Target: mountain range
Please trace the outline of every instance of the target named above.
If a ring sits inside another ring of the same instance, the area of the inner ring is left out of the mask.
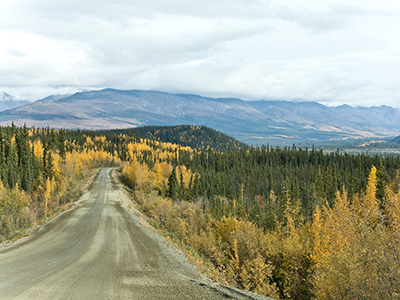
[[[0,111],[2,111],[25,105],[30,103],[29,101],[19,100],[18,100],[14,97],[8,94],[3,92],[4,93],[0,94]]]
[[[294,143],[301,145],[341,142],[346,140],[389,139],[400,135],[400,110],[387,106],[365,108],[346,106],[330,107],[314,102],[264,101],[246,101],[234,98],[211,98],[188,94],[175,94],[153,91],[103,89],[105,90],[83,92],[70,95],[53,96],[22,106],[13,108],[0,112],[0,125],[6,125],[14,121],[16,125],[23,125],[40,127],[101,129],[124,128],[149,125],[179,125],[183,124],[204,125],[228,134],[244,142],[252,144],[290,145]]]

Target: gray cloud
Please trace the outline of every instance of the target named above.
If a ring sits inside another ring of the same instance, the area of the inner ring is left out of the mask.
[[[397,37],[397,29],[400,25],[400,5],[392,2],[328,0],[324,1],[311,0],[294,2],[289,0],[195,1],[175,0],[171,1],[79,0],[61,1],[39,0],[34,1],[2,0],[0,7],[0,90],[16,96],[33,99],[56,93],[69,93],[85,89],[109,87],[127,89],[155,89],[173,92],[197,93],[208,96],[231,96],[249,99],[278,99],[319,101],[328,104],[374,105],[385,104],[400,107],[398,81],[400,74],[400,44]]]

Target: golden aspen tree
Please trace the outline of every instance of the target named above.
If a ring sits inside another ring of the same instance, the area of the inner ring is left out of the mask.
[[[194,177],[192,177],[192,172],[189,168],[188,170],[185,165],[180,165],[182,166],[177,167],[177,178],[181,178],[181,175],[182,173],[183,183],[186,189],[187,188],[188,188],[190,184],[190,180]]]
[[[389,185],[390,191],[396,194],[400,191],[400,170],[397,170],[396,173],[395,177]]]
[[[135,156],[134,154],[135,148],[134,143],[131,142],[126,145],[127,152],[126,157],[127,155],[127,160],[129,161],[133,160]]]
[[[368,180],[367,188],[363,199],[362,200],[362,214],[366,222],[370,223],[371,225],[375,226],[379,223],[380,217],[379,204],[376,198],[376,192],[377,188],[376,187],[377,179],[376,175],[377,169],[373,166],[371,169]]]
[[[165,196],[166,194],[168,179],[172,171],[172,167],[169,163],[165,162],[160,162],[156,161],[152,170],[153,174],[152,173],[154,187],[155,186],[157,188],[162,196]]]
[[[363,211],[362,204],[362,199],[361,201],[360,196],[357,192],[353,197],[351,207],[352,211],[359,217],[362,217],[362,209]]]
[[[388,218],[388,224],[392,229],[394,233],[396,233],[400,238],[400,190],[396,186],[393,190],[393,185],[390,185],[387,192],[387,196],[388,202],[386,206],[386,212],[385,212]]]
[[[324,220],[319,206],[316,206],[315,210],[313,215],[312,224],[310,228],[310,232],[312,239],[312,252],[310,256],[314,264],[318,265],[323,262],[323,258],[326,253],[330,251],[330,238],[325,231]]]
[[[38,139],[33,142],[34,150],[34,155],[37,160],[41,159],[43,155],[43,150],[44,150],[42,142]]]
[[[52,153],[53,161],[53,174],[54,178],[56,181],[60,181],[61,179],[61,175],[60,166],[62,159],[57,153]]]
[[[228,243],[228,244],[232,241],[233,243],[233,239],[231,237],[233,232],[238,228],[239,224],[238,220],[235,218],[228,217],[223,216],[220,221],[215,221],[216,233],[223,243]]]
[[[91,150],[94,146],[94,144],[92,140],[88,135],[86,138],[85,144],[84,142],[83,147],[83,148],[89,150]]]
[[[0,242],[5,238],[11,238],[18,233],[21,228],[30,226],[32,221],[32,216],[29,209],[29,205],[31,204],[31,199],[24,190],[20,190],[17,183],[13,189],[5,188],[2,182],[0,180]]]
[[[336,194],[335,205],[332,209],[326,208],[326,215],[322,220],[318,216],[319,212],[315,211],[312,229],[313,242],[314,246],[311,258],[315,264],[314,269],[314,293],[317,299],[378,299],[371,292],[374,288],[369,287],[377,286],[374,268],[374,260],[370,255],[380,242],[369,223],[365,221],[364,216],[357,213],[349,203],[346,190],[344,189],[343,193],[337,192]],[[373,183],[373,175],[370,182]]]
[[[125,164],[122,169],[122,173],[128,181],[129,185],[134,188],[135,188],[136,174],[136,168],[137,168],[139,164],[136,158],[136,156],[133,156],[129,163]]]
[[[138,190],[145,192],[149,192],[151,191],[153,186],[152,183],[151,173],[147,164],[139,164],[136,169],[135,180],[135,188]]]
[[[279,295],[277,290],[276,283],[270,284],[269,280],[272,278],[272,267],[270,264],[266,263],[264,258],[259,254],[257,256],[246,264],[246,268],[242,268],[240,275],[244,289],[248,291],[253,291],[253,292],[277,299],[279,299]]]
[[[135,190],[139,191],[148,192],[152,189],[153,185],[151,174],[150,170],[146,164],[140,164],[137,160],[135,155],[132,160],[127,164],[123,167],[122,171],[123,175],[127,178],[130,186]]]

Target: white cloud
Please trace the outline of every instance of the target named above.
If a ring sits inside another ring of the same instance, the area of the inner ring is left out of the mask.
[[[54,1],[0,0],[0,91],[31,99],[43,97],[51,93],[68,93],[85,89],[109,87],[125,89],[155,89],[173,92],[197,93],[209,96],[233,96],[251,99],[311,100],[326,103],[340,103],[374,105],[385,104],[400,107],[398,81],[400,77],[400,42],[397,37],[400,24],[400,3],[393,1],[355,1],[334,0],[320,1],[262,0],[230,1],[220,0],[170,1],[86,0]]]

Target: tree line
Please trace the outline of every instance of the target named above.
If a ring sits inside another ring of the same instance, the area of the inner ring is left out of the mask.
[[[81,146],[74,140],[67,139],[66,134],[71,131],[44,128],[40,129],[12,126],[0,127],[0,242],[24,235],[28,232],[30,228],[44,222],[56,214],[68,208],[81,192],[85,180],[92,173],[91,168],[107,165],[117,165],[120,161],[118,157],[102,148],[96,149],[89,146],[93,144],[89,139]]]
[[[264,146],[220,152],[211,148],[201,151],[192,148],[143,140],[139,143],[132,142],[127,145],[126,162],[122,169],[122,176],[128,186],[132,188],[136,200],[151,219],[152,225],[165,231],[167,236],[180,244],[211,277],[221,282],[278,299],[395,299],[399,296],[400,244],[399,224],[400,216],[400,157],[369,156],[363,153],[355,155],[324,152],[316,149],[285,148]]]
[[[150,217],[149,222],[183,247],[202,270],[215,280],[275,298],[288,299],[394,299],[399,296],[400,216],[400,158],[394,156],[388,157],[372,156],[362,153],[355,155],[324,152],[314,148],[281,147],[236,145],[201,127],[154,128],[149,135],[128,130],[104,131],[41,129],[13,126],[0,128],[0,239],[4,240],[23,235],[30,228],[69,206],[79,193],[79,183],[89,177],[92,169],[103,166],[121,166],[121,179],[130,188],[141,209]],[[203,146],[190,147],[190,143]]]

